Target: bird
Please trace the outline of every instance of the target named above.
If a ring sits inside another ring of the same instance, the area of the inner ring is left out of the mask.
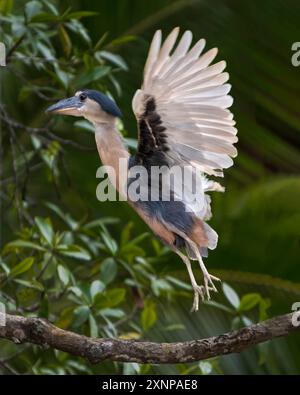
[[[156,199],[149,198],[149,191],[146,199],[135,199],[128,197],[128,202],[161,241],[180,257],[187,269],[193,291],[192,311],[198,311],[200,302],[211,298],[211,292],[218,292],[216,284],[221,279],[209,273],[203,261],[208,255],[208,251],[216,248],[219,234],[207,223],[212,216],[211,198],[208,192],[215,191],[224,192],[224,187],[210,177],[223,177],[223,170],[233,165],[233,159],[238,153],[234,145],[238,140],[233,115],[229,109],[234,101],[230,94],[229,74],[225,72],[226,64],[225,60],[213,63],[218,51],[217,47],[204,52],[206,41],[202,38],[192,45],[193,36],[191,31],[187,30],[180,36],[179,28],[175,27],[163,41],[161,29],[156,31],[151,42],[144,70],[142,87],[136,91],[132,100],[132,108],[136,118],[138,130],[138,141],[136,153],[131,156],[117,127],[118,118],[122,118],[122,113],[114,100],[104,93],[85,88],[76,92],[74,96],[59,101],[48,108],[47,112],[86,118],[94,125],[97,150],[103,165],[109,166],[115,171],[116,177],[111,177],[111,184],[121,193],[119,164],[122,159],[128,171],[125,194],[136,179],[131,171],[137,167],[144,169],[147,177],[141,177],[140,187],[148,192],[152,184],[158,193]],[[170,199],[164,199],[163,182],[175,166],[187,174],[186,179],[173,177],[172,181],[166,181],[170,190]],[[198,262],[203,275],[203,284],[199,285],[194,275],[192,261]],[[163,177],[154,175],[151,170],[156,167],[164,167]],[[197,184],[197,193],[193,195],[193,187]]]

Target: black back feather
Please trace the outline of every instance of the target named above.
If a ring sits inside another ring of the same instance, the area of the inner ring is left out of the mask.
[[[150,95],[146,100],[144,113],[138,122],[139,134],[139,142],[137,152],[134,158],[134,164],[139,165],[143,165],[148,169],[150,169],[152,165],[160,166],[169,165],[168,159],[166,153],[169,149],[167,142],[167,137],[165,132],[166,128],[162,125],[161,117],[157,113],[155,99]]]

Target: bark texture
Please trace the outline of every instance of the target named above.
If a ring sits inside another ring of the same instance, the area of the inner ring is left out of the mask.
[[[0,337],[18,343],[30,343],[45,347],[49,347],[82,357],[95,364],[105,360],[128,362],[166,364],[194,362],[225,354],[238,353],[250,347],[274,338],[285,336],[294,331],[300,331],[300,326],[294,326],[292,322],[292,313],[273,318],[235,331],[204,339],[172,343],[159,343],[144,341],[98,338],[91,338],[58,328],[43,319],[10,315],[6,315],[6,325],[0,328]]]

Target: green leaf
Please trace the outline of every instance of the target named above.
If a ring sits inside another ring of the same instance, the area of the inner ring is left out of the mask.
[[[109,66],[96,66],[91,70],[85,73],[81,73],[83,74],[78,78],[76,82],[76,86],[84,86],[89,84],[92,82],[97,81],[104,77],[104,76],[108,75],[111,69]]]
[[[107,51],[100,51],[95,54],[95,55],[98,60],[104,59],[110,62],[123,70],[128,70],[128,67],[126,63],[121,56]]]
[[[66,22],[65,25],[69,29],[76,34],[80,35],[80,36],[89,46],[91,43],[91,39],[88,32],[83,25],[79,20],[72,19],[70,22]]]
[[[133,138],[126,137],[125,139],[124,137],[124,140],[126,144],[129,148],[137,149],[138,144],[138,140]]]
[[[130,236],[131,231],[134,225],[134,223],[133,222],[129,222],[124,228],[121,233],[121,237],[120,242],[121,247],[126,245],[129,242]]]
[[[65,212],[56,205],[50,202],[45,202],[45,205],[53,211],[67,224],[68,224],[71,229],[74,230],[78,227],[78,223],[72,218],[70,214]]]
[[[56,235],[56,237],[55,244],[70,245],[74,243],[74,235],[72,231],[66,231],[58,235]]]
[[[90,335],[90,336],[95,338],[98,337],[98,328],[97,323],[93,315],[91,314],[90,313],[89,318]]]
[[[97,280],[93,281],[90,287],[90,295],[92,299],[93,301],[95,297],[98,293],[99,293],[103,292],[105,288],[105,284],[101,281],[100,280]]]
[[[29,1],[25,6],[25,13],[28,20],[30,21],[34,15],[38,14],[41,11],[42,7],[41,3],[38,1],[32,0],[34,1]]]
[[[117,253],[118,246],[116,242],[111,236],[106,234],[107,233],[102,232],[101,235],[104,242],[107,248],[112,255],[115,255],[116,251]]]
[[[239,316],[235,316],[237,317],[234,317],[231,323],[231,327],[233,330],[237,330],[239,329],[243,326],[241,317]]]
[[[181,324],[172,324],[170,325],[169,325],[165,327],[164,328],[165,331],[179,331],[179,330],[181,331],[186,329],[185,325]]]
[[[48,218],[35,217],[35,222],[39,230],[39,231],[48,244],[51,245],[53,244],[54,232],[52,227],[51,220]]]
[[[107,258],[101,263],[100,272],[100,277],[102,281],[106,284],[108,284],[113,281],[116,276],[117,272],[117,264],[114,258],[110,257],[108,258]]]
[[[44,4],[53,14],[57,16],[59,15],[59,11],[57,10],[56,6],[52,4],[48,1],[46,0],[42,0]]]
[[[43,42],[37,42],[37,44],[36,45],[40,53],[48,60],[53,60],[51,61],[55,62],[55,57],[50,48],[42,43]]]
[[[107,225],[115,224],[120,222],[121,221],[117,218],[111,217],[102,217],[104,218],[97,219],[92,221],[85,225],[84,226],[85,229],[90,229],[96,227],[102,226],[106,224]]]
[[[116,289],[109,290],[103,293],[99,293],[95,296],[94,303],[94,308],[97,309],[111,308],[119,304],[124,300],[126,292],[125,289],[121,288],[114,288]]]
[[[125,312],[123,310],[115,308],[106,308],[101,310],[101,315],[108,317],[119,318],[123,317],[125,314]]]
[[[234,308],[238,309],[239,305],[240,305],[240,301],[239,297],[232,287],[227,284],[228,283],[223,283],[223,290],[224,294],[227,299],[231,304]]]
[[[19,289],[16,296],[18,304],[19,305],[28,305],[26,306],[36,303],[40,298],[40,293],[38,290],[31,288],[21,288],[23,289]]]
[[[203,375],[207,375],[211,373],[213,369],[212,366],[212,364],[206,361],[200,361],[198,366],[199,366],[200,369]]]
[[[145,252],[142,248],[130,243],[127,244],[127,245],[122,248],[121,252],[122,256],[126,256],[130,255],[136,257],[138,257],[145,256]]]
[[[85,17],[89,17],[98,15],[98,12],[88,11],[77,11],[68,14],[63,18],[66,19],[79,19]]]
[[[49,13],[43,12],[42,12],[33,16],[30,21],[33,23],[37,23],[50,22],[58,21],[59,19],[59,17],[55,15]]]
[[[241,320],[245,326],[249,326],[253,324],[253,321],[251,320],[247,317],[243,315],[241,316]]]
[[[69,282],[70,274],[68,269],[67,269],[62,265],[58,265],[57,269],[59,278],[65,287]]]
[[[86,322],[89,317],[90,314],[90,310],[88,306],[84,305],[85,306],[80,306],[75,309],[73,313],[74,319],[72,324],[76,327],[78,327],[82,325]]]
[[[14,282],[24,286],[25,287],[35,289],[42,292],[44,291],[44,287],[41,283],[34,279],[30,280],[32,281],[28,281],[21,279],[13,279]]]
[[[260,303],[261,297],[259,294],[255,293],[250,293],[242,296],[238,310],[241,311],[245,311],[250,310]]]
[[[88,251],[81,247],[73,244],[74,245],[60,245],[57,249],[58,252],[63,255],[66,256],[77,259],[85,260],[89,260],[92,258],[91,257]]]
[[[118,81],[113,74],[110,74],[108,77],[109,81],[110,80],[114,87],[118,96],[121,96],[122,95],[122,91],[120,83]],[[125,142],[127,146],[129,146],[126,141]],[[123,131],[123,128],[122,129]]]
[[[178,287],[188,291],[191,291],[191,285],[186,283],[187,282],[182,281],[177,278],[170,276],[166,276],[166,279],[170,282],[177,286]]]
[[[235,314],[235,310],[230,308],[227,306],[212,300],[208,300],[210,301],[204,301],[203,303],[206,305],[211,306],[224,311],[230,314]]]
[[[67,89],[69,84],[70,77],[71,75],[65,71],[63,70],[55,63],[54,65],[55,71],[56,72],[52,74],[55,79],[59,82],[64,89]]]
[[[140,366],[142,366],[137,363],[127,363],[123,365],[123,370],[122,374],[126,376],[127,375],[136,375],[140,373]]]
[[[94,48],[94,52],[98,50],[104,43],[108,35],[108,32],[105,32],[99,39],[95,45]]]
[[[46,251],[45,248],[42,247],[35,243],[28,241],[19,239],[8,243],[5,247],[5,249],[12,250],[20,248],[29,248],[41,251]]]
[[[63,13],[61,15],[61,20],[64,20],[65,17],[70,14],[70,12],[72,8],[73,7],[68,6],[70,7],[67,7]]]
[[[158,296],[160,295],[162,291],[167,292],[171,291],[172,289],[172,287],[166,280],[153,277],[151,280],[151,287],[155,295]]]
[[[267,309],[271,306],[271,302],[270,299],[262,298],[261,299],[259,305],[259,320],[262,321],[267,319],[268,317]]]
[[[147,302],[146,300],[145,306],[142,312],[141,317],[141,322],[142,328],[146,331],[152,327],[155,323],[157,320],[157,316],[156,307],[154,302],[148,300]]]
[[[141,334],[139,332],[135,332],[131,331],[131,332],[124,333],[118,337],[121,339],[128,340],[137,340],[141,338]]]
[[[58,30],[60,39],[64,52],[67,57],[71,54],[72,48],[72,43],[68,33],[64,27],[64,26],[60,24]]]
[[[137,39],[137,37],[133,35],[126,35],[128,36],[123,36],[115,39],[110,42],[109,47],[111,47],[124,44]]]
[[[79,298],[82,298],[83,294],[82,290],[79,287],[75,286],[71,286],[73,287],[69,287],[68,290],[70,292],[71,292]]]
[[[10,272],[10,269],[7,264],[3,261],[1,257],[0,258],[0,266],[3,270],[6,275],[8,276]]]
[[[13,0],[4,0],[0,1],[0,14],[5,15],[9,14],[12,10],[13,6]]]
[[[18,264],[12,268],[11,272],[10,273],[10,277],[15,277],[29,270],[32,266],[34,262],[34,258],[32,257],[28,257]]]

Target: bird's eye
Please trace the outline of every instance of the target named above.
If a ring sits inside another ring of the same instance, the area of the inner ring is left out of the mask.
[[[79,96],[80,101],[84,101],[87,97],[88,96],[84,93],[81,93]]]

